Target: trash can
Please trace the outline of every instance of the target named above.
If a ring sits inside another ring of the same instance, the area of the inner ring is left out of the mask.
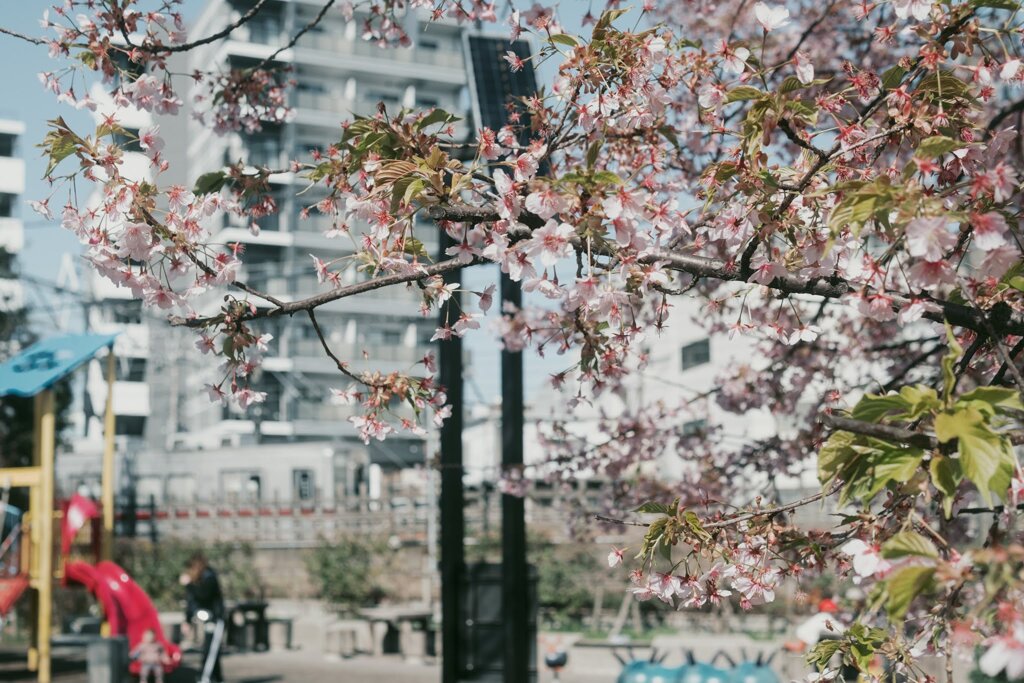
[[[86,647],[87,661],[87,676],[89,683],[127,683],[131,677],[128,672],[129,658],[128,640],[123,636],[117,636],[108,638],[98,638],[88,643]]]
[[[229,644],[240,651],[265,651],[269,649],[269,623],[266,616],[267,602],[240,602],[232,608],[228,624],[229,628],[228,639]]]

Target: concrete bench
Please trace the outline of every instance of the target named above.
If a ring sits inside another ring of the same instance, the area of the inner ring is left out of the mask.
[[[290,618],[272,617],[267,619],[269,635],[269,644],[271,650],[282,649],[289,650],[293,649],[293,634],[294,620]]]
[[[365,629],[365,624],[361,622],[348,620],[340,620],[327,625],[324,630],[324,643],[323,650],[324,654],[348,658],[353,656],[358,652],[359,635],[360,631]]]

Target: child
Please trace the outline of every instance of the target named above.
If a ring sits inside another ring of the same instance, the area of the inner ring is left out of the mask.
[[[139,679],[141,683],[149,683],[151,673],[155,683],[163,683],[163,666],[169,659],[164,647],[156,640],[155,633],[152,629],[148,629],[143,632],[141,641],[130,654],[131,660],[138,660],[141,666]]]

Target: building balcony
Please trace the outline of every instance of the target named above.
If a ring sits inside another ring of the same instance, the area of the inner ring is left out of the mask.
[[[449,49],[429,49],[419,46],[404,48],[393,47],[383,48],[374,43],[357,38],[349,38],[340,32],[322,31],[307,34],[299,41],[297,53],[308,51],[328,52],[334,55],[349,55],[367,58],[376,62],[396,62],[413,65],[417,68],[434,67],[461,71],[465,68],[461,44],[453,42],[443,45]],[[430,79],[430,74],[424,74],[423,78]]]
[[[0,157],[0,193],[14,194],[19,195],[23,194],[25,190],[25,164],[24,159],[8,157]]]
[[[0,218],[0,248],[12,254],[16,254],[22,250],[24,246],[24,230],[22,220],[15,218]]]
[[[9,313],[21,310],[25,307],[24,296],[24,290],[21,282],[13,279],[0,279],[0,312]]]

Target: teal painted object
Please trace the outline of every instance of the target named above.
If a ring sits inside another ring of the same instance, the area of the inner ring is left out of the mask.
[[[117,334],[81,334],[60,336],[39,341],[4,363],[0,365],[0,396],[11,395],[25,397],[31,397],[50,387],[90,359],[102,348],[113,346]]]
[[[781,683],[779,676],[771,669],[770,665],[774,657],[775,652],[766,659],[760,652],[753,661],[746,659],[732,668],[731,675],[731,683]]]
[[[770,666],[774,653],[766,659],[761,652],[752,660],[743,652],[743,661],[738,664],[724,652],[720,651],[709,661],[703,662],[697,660],[692,651],[684,651],[685,663],[675,667],[666,666],[663,662],[667,657],[667,653],[660,654],[654,649],[648,659],[636,659],[631,649],[629,662],[616,653],[612,652],[624,668],[617,679],[617,683],[782,683]],[[715,665],[719,658],[724,658],[728,664],[727,668]]]

